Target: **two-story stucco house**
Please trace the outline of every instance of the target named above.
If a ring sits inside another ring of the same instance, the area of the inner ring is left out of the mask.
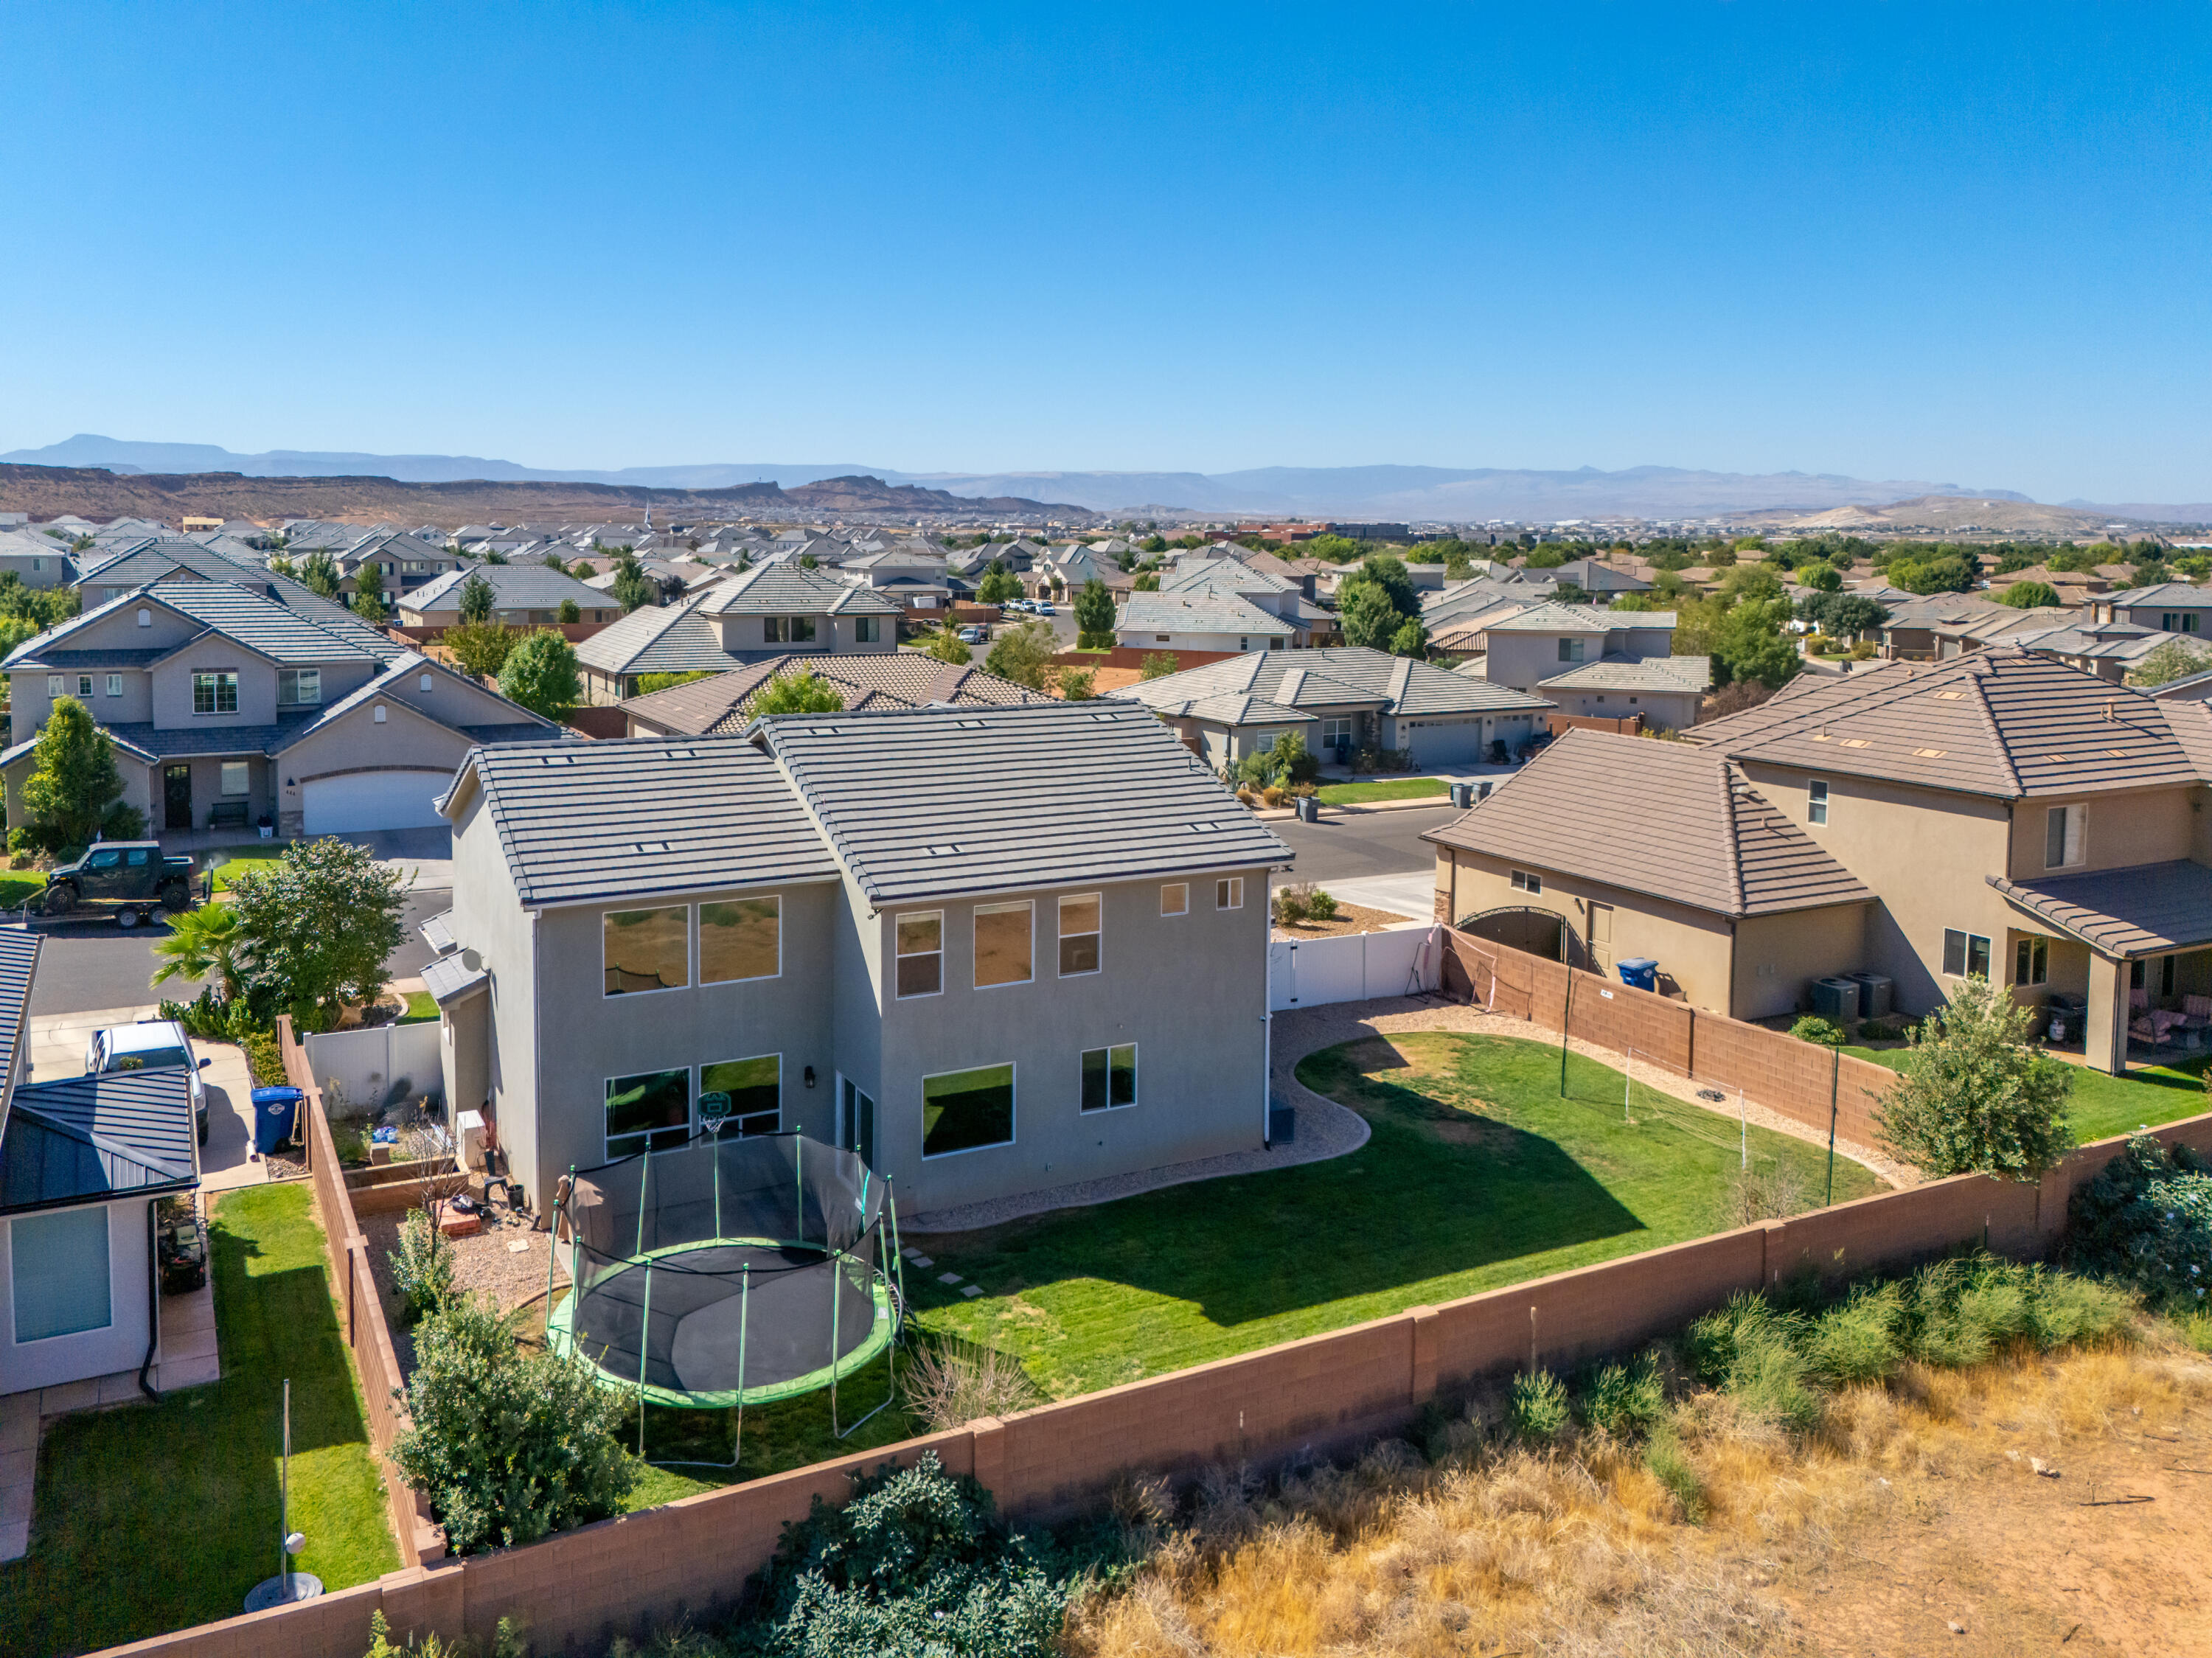
[[[578,661],[590,701],[602,704],[619,703],[636,694],[638,678],[648,673],[724,671],[768,658],[796,653],[844,654],[888,652],[896,648],[901,606],[882,594],[824,572],[781,561],[726,578],[672,606],[640,608],[578,646]]]
[[[404,594],[396,602],[400,622],[410,628],[450,627],[460,624],[463,591],[471,579],[481,579],[492,591],[492,620],[513,627],[544,626],[562,622],[561,609],[565,600],[576,605],[578,623],[611,623],[621,616],[620,605],[607,592],[539,562],[493,564],[466,563]]]
[[[36,741],[58,698],[75,697],[112,738],[125,785],[123,803],[143,812],[153,832],[263,824],[288,835],[436,825],[434,805],[462,757],[482,744],[553,738],[560,728],[289,583],[271,578],[257,592],[222,580],[173,579],[125,592],[23,643],[0,663],[9,681],[15,742],[0,756],[9,823],[23,823],[22,786],[36,766]]]
[[[1261,1146],[1266,1135],[1267,878],[1291,857],[1143,708],[1094,701],[781,716],[757,721],[747,736],[501,748],[471,755],[443,806],[454,830],[454,909],[434,930],[454,947],[423,975],[443,1011],[447,1097],[485,1110],[531,1201],[541,1210],[562,1175],[696,1133],[702,1093],[728,1094],[741,1131],[796,1130],[862,1151],[912,1214]]]
[[[1932,667],[1893,663],[1838,678],[1802,678],[1763,705],[1686,732],[1687,746],[1573,732],[1464,817],[1437,831],[1438,914],[1468,920],[1523,908],[1565,917],[1571,954],[1654,957],[1693,1003],[1747,1018],[1804,1006],[1812,978],[1857,969],[1887,976],[1901,1011],[1930,1011],[1963,977],[1988,976],[2035,1005],[2061,995],[2086,999],[2086,1060],[2099,1070],[2124,1070],[2131,1035],[2140,1042],[2211,1028],[2212,877],[2212,708],[2191,700],[2161,701],[2026,650],[1997,647]]]

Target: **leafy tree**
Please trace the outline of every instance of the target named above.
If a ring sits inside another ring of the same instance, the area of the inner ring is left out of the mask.
[[[1419,597],[1402,560],[1390,555],[1373,554],[1364,559],[1358,574],[1346,579],[1346,584],[1370,583],[1382,589],[1394,609],[1401,616],[1418,616],[1420,607]]]
[[[1141,550],[1148,555],[1164,553],[1168,550],[1169,544],[1163,536],[1156,533],[1146,538],[1140,544]]]
[[[1427,629],[1418,618],[1407,618],[1402,622],[1392,636],[1389,647],[1392,654],[1409,658],[1420,658],[1425,654],[1427,641]]]
[[[818,568],[818,559],[811,551],[801,555],[798,562],[801,568],[811,570]]]
[[[1140,665],[1140,680],[1148,681],[1170,676],[1178,671],[1178,658],[1172,653],[1154,652],[1146,653]]]
[[[1783,630],[1790,610],[1787,599],[1777,598],[1741,603],[1727,611],[1715,631],[1712,653],[1717,662],[1724,665],[1729,680],[1754,680],[1778,689],[1797,673],[1804,665],[1790,637]]]
[[[2212,653],[2193,646],[2177,636],[2161,643],[2147,653],[2126,676],[2129,684],[2148,688],[2164,684],[2212,669]]]
[[[365,561],[358,567],[356,576],[356,590],[352,601],[352,608],[364,621],[379,624],[386,620],[390,612],[386,600],[380,566],[373,561]]]
[[[1387,591],[1376,585],[1347,579],[1338,592],[1339,622],[1348,645],[1377,650],[1389,650],[1406,618],[1393,606]]]
[[[948,623],[939,628],[924,635],[920,645],[921,653],[939,661],[956,665],[967,665],[973,660],[970,646],[960,640],[954,628]]]
[[[1000,604],[1021,597],[1023,590],[1019,578],[1006,568],[1000,561],[994,560],[977,586],[977,596],[980,602],[990,604]]]
[[[1823,592],[1832,593],[1839,591],[1843,581],[1842,574],[1832,564],[1820,560],[1799,567],[1796,573],[1800,584]]]
[[[1073,609],[1079,632],[1079,644],[1088,648],[1112,648],[1115,639],[1115,609],[1112,595],[1103,581],[1093,579],[1086,582],[1076,598]]]
[[[659,586],[645,570],[633,555],[623,559],[616,568],[616,578],[610,589],[610,593],[626,616],[639,608],[659,604],[663,597]]]
[[[1650,612],[1660,610],[1667,607],[1662,598],[1651,593],[1630,592],[1622,594],[1613,598],[1607,608],[1613,611],[1635,612]]]
[[[1883,1145],[1932,1178],[1980,1170],[2030,1181],[2057,1163],[2075,1143],[2068,1116],[2073,1076],[2072,1067],[2026,1044],[2033,1011],[2014,1003],[2008,993],[1978,975],[1960,983],[1945,1010],[1929,1017],[1913,1035],[1910,1064],[1877,1105],[1875,1115]]]
[[[56,700],[35,744],[35,767],[23,786],[23,801],[33,834],[50,850],[88,843],[99,833],[112,806],[119,803],[125,786],[115,762],[112,739],[78,699],[64,695]]]
[[[497,549],[488,550],[483,556],[483,562],[488,565],[506,565],[510,562],[506,553]]]
[[[757,691],[750,701],[748,712],[755,717],[788,714],[824,714],[842,711],[846,704],[842,692],[817,673],[807,672],[779,674],[769,685]]]
[[[542,562],[544,568],[555,574],[568,574],[568,568],[564,561],[558,554],[549,551],[543,556]],[[696,550],[698,544],[695,539],[691,544],[692,550]]]
[[[491,584],[478,572],[472,572],[461,586],[459,595],[459,613],[464,623],[480,624],[492,621],[495,606],[495,593]]]
[[[1033,690],[1046,690],[1058,645],[1053,629],[1041,621],[1032,621],[1003,632],[993,646],[984,663],[987,671]]]
[[[195,981],[214,978],[217,995],[227,1003],[239,997],[244,977],[242,963],[245,947],[239,911],[233,903],[210,903],[172,915],[167,935],[155,941],[151,949],[158,964],[149,985],[155,988],[174,978]]]
[[[1814,594],[1801,604],[1800,615],[1820,626],[1825,632],[1834,637],[1850,638],[1878,629],[1890,618],[1887,608],[1863,595],[1836,592]]]
[[[500,622],[463,624],[447,629],[438,642],[451,653],[466,673],[479,677],[496,677],[524,634]]]
[[[1568,561],[1565,552],[1559,547],[1552,545],[1540,545],[1529,551],[1525,560],[1525,568],[1534,569],[1559,568]]]
[[[265,988],[276,1002],[301,1012],[335,1013],[343,1003],[365,1004],[381,993],[386,982],[385,961],[403,940],[406,883],[396,872],[378,867],[369,849],[327,837],[287,846],[278,860],[255,867],[234,884],[230,902],[238,914],[236,933],[251,987]]]
[[[692,671],[651,673],[639,676],[635,682],[635,695],[642,695],[675,686],[715,677],[714,671]]]
[[[1133,584],[1133,590],[1138,592],[1158,592],[1161,586],[1160,575],[1157,573],[1149,571],[1135,575]]]
[[[580,622],[580,607],[574,598],[564,598],[561,601],[556,612],[558,622],[563,624],[574,624]]]
[[[2057,606],[2061,602],[2057,590],[2048,583],[2038,580],[2010,583],[1999,596],[1998,602],[2010,607],[2024,609]]]
[[[1975,586],[1975,572],[1966,560],[1954,554],[1923,560],[1893,558],[1887,568],[1887,580],[1894,586],[1918,595],[1969,591]]]
[[[341,602],[340,580],[335,562],[328,549],[319,547],[309,550],[298,566],[298,580],[301,585],[325,599],[335,602]]]
[[[542,630],[531,633],[511,651],[498,675],[500,693],[523,707],[546,718],[557,720],[583,699],[574,647],[556,631]]]
[[[1562,580],[1556,584],[1552,597],[1553,602],[1565,604],[1580,604],[1592,603],[1593,594],[1572,580]]]
[[[628,1410],[622,1397],[599,1387],[583,1361],[520,1348],[509,1318],[474,1297],[461,1296],[446,1303],[415,1331],[416,1368],[406,1388],[411,1424],[392,1444],[391,1459],[410,1484],[424,1491],[455,1552],[462,1554],[527,1543],[611,1514],[635,1482],[638,1469],[616,1437]]]

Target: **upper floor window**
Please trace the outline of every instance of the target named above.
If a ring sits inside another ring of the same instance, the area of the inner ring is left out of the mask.
[[[1189,887],[1188,882],[1164,884],[1160,890],[1160,913],[1163,917],[1185,915],[1189,908]]]
[[[2071,867],[2083,861],[2082,841],[2086,809],[2080,805],[2050,807],[2045,812],[2045,868]]]
[[[1586,641],[1579,638],[1562,638],[1558,642],[1558,660],[1566,663],[1579,663],[1585,660]]]
[[[280,669],[277,677],[277,702],[279,707],[318,706],[322,700],[319,668]]]
[[[879,643],[881,618],[877,616],[860,616],[854,619],[854,640],[856,643]]]
[[[89,698],[94,694],[94,677],[88,673],[76,675],[76,695],[81,698]]]
[[[1217,881],[1216,906],[1218,910],[1228,910],[1242,908],[1243,902],[1243,877],[1220,878]]]
[[[1524,890],[1532,894],[1540,894],[1543,890],[1541,876],[1536,873],[1516,869],[1511,872],[1511,885],[1516,890]]]
[[[1808,782],[1808,823],[1813,824],[1826,824],[1829,820],[1829,783],[1824,780],[1814,779]]]
[[[2182,612],[2164,612],[2161,616],[2160,629],[2164,631],[2194,634],[2199,631],[2199,615],[2193,611]]]
[[[1097,893],[1060,897],[1058,902],[1059,972],[1061,977],[1099,972],[1101,964],[1102,899]]]
[[[47,695],[50,699],[58,698],[66,694],[66,677],[58,673],[47,675],[46,686]]]
[[[1014,902],[976,906],[974,914],[975,940],[974,982],[978,988],[1030,982],[1033,976],[1033,906],[1028,900]]]
[[[239,708],[239,676],[235,671],[196,672],[191,677],[193,711],[195,715],[236,714]]]
[[[688,906],[605,913],[603,918],[603,963],[605,995],[611,996],[683,987],[690,983]]]
[[[780,896],[769,896],[698,905],[699,975],[702,984],[775,977],[780,974]]]
[[[900,999],[939,994],[942,989],[942,912],[923,912],[898,916],[895,924],[896,951],[895,994]]]
[[[123,676],[118,673],[111,673],[106,676],[106,694],[111,697],[119,697],[123,693]]]
[[[811,616],[770,616],[764,618],[764,641],[769,643],[810,643],[815,641],[815,620]]]

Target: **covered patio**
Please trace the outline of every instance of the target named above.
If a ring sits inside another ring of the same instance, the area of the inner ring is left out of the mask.
[[[2091,1068],[2117,1075],[2126,1072],[2131,1046],[2155,1054],[2186,1051],[2212,1042],[2212,868],[2187,860],[2172,861],[2022,883],[1991,875],[1988,882],[2024,914],[2088,948],[2082,1059]]]

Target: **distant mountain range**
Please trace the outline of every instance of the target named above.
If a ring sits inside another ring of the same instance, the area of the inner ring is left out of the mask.
[[[912,473],[858,464],[721,463],[611,470],[544,470],[483,457],[284,451],[242,455],[213,445],[142,442],[81,434],[44,448],[0,454],[0,465],[103,469],[117,474],[232,472],[252,477],[379,477],[404,483],[564,483],[680,492],[720,491],[766,483],[790,490],[836,478],[866,477],[888,486],[942,491],[984,505],[984,497],[1070,505],[1107,514],[1155,510],[1229,516],[1260,514],[1349,519],[1478,522],[1495,519],[1540,522],[1599,518],[1691,519],[1767,512],[1815,513],[1942,496],[2033,505],[2026,494],[1921,480],[1878,480],[1798,472],[1747,474],[1660,466],[1562,471],[1386,465],[1321,468],[1273,467],[1225,472],[1061,471]],[[2082,513],[2152,523],[2212,522],[2212,503],[2099,505],[2078,501],[2063,504]]]

